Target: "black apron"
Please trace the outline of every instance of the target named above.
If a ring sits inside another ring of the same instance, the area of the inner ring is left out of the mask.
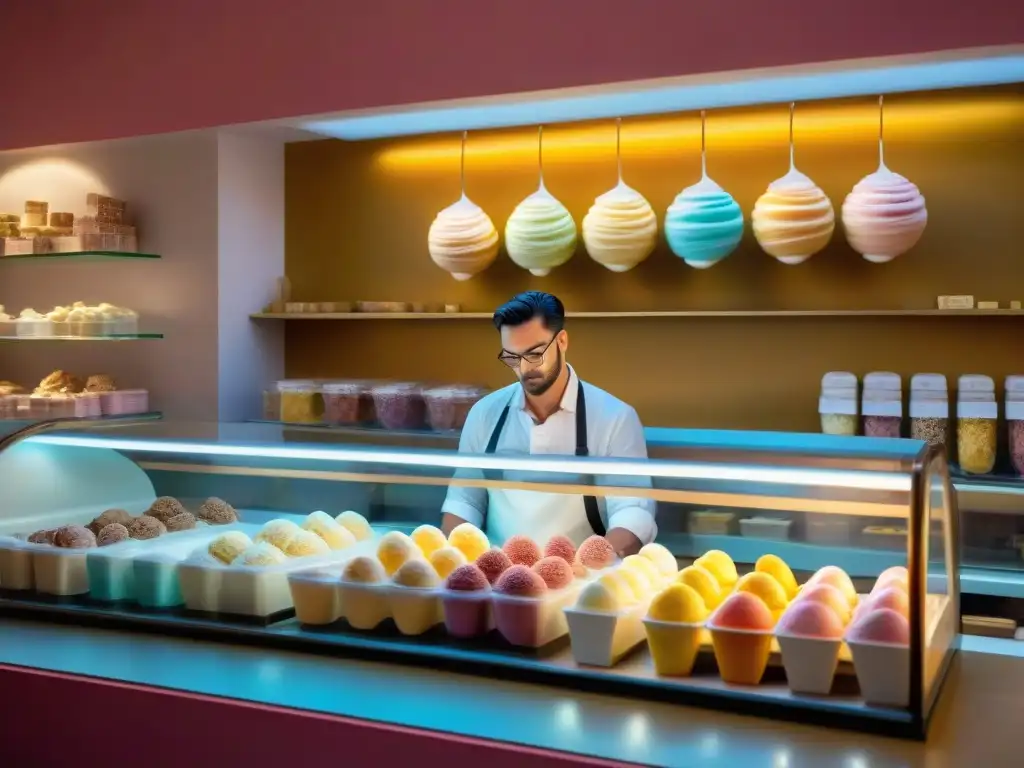
[[[585,395],[582,381],[578,379],[576,414],[575,424],[576,438],[575,456],[584,457],[589,456]],[[583,497],[586,516],[592,530],[599,536],[604,536],[607,530],[601,518],[596,497],[588,495]],[[491,434],[485,450],[485,454],[494,454],[509,414],[511,401],[505,405]],[[487,513],[485,508],[481,529],[486,531],[486,521]]]

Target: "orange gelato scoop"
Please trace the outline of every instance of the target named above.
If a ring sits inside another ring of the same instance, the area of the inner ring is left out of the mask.
[[[724,601],[715,613],[711,621],[715,628],[751,631],[770,631],[776,622],[766,603],[754,594],[747,592],[735,592]]]

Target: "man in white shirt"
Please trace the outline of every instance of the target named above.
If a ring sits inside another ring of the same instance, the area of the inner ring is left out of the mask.
[[[565,360],[568,344],[563,303],[555,296],[534,290],[519,295],[496,310],[492,319],[500,334],[502,348],[498,359],[515,372],[519,382],[487,395],[472,408],[462,431],[459,452],[479,454],[550,454],[647,459],[643,428],[635,409],[606,392],[580,380]],[[445,534],[464,521],[482,527],[491,539],[501,543],[513,534],[526,534],[543,545],[551,535],[564,534],[577,544],[594,533],[605,536],[620,556],[634,553],[656,537],[655,501],[643,498],[578,496],[566,494],[450,486],[443,506]],[[606,484],[649,485],[649,478],[619,477],[607,480]],[[527,478],[505,475],[510,480]]]

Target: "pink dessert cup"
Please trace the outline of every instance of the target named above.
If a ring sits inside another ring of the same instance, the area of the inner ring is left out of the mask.
[[[572,587],[563,590],[549,591],[537,597],[522,597],[493,593],[492,600],[495,625],[503,637],[512,645],[536,648],[541,647],[567,634],[569,630],[564,609],[574,601],[579,589]]]
[[[469,592],[465,591],[445,590],[442,594],[442,607],[445,627],[448,633],[454,637],[466,639],[480,637],[489,633],[495,627],[492,606],[490,589]]]

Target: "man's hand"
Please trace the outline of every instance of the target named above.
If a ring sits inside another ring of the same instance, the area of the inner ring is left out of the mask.
[[[450,513],[444,513],[442,520],[441,529],[446,537],[450,534],[453,529],[466,521]]]
[[[632,554],[636,554],[640,549],[642,544],[639,538],[630,531],[624,528],[615,528],[608,531],[605,537],[609,542],[618,556],[622,558]]]

